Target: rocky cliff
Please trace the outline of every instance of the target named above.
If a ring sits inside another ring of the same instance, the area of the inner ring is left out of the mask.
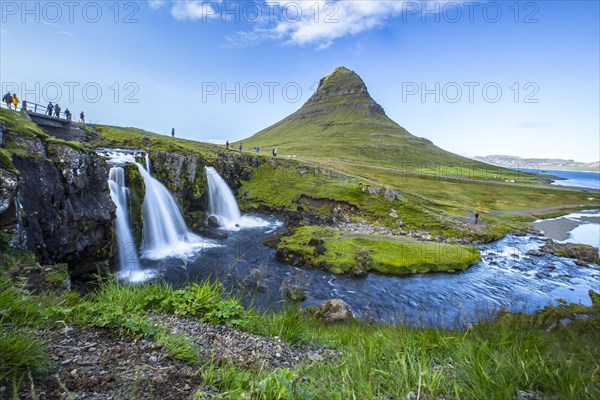
[[[0,164],[0,226],[4,239],[14,247],[26,248],[34,252],[41,263],[67,263],[72,277],[87,275],[108,267],[113,253],[113,223],[115,207],[111,199],[107,183],[109,168],[104,160],[76,144],[58,140],[35,131],[34,125],[31,133],[19,132],[8,127],[4,134],[2,147],[3,160]]]

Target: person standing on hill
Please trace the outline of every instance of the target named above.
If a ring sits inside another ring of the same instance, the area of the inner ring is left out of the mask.
[[[277,155],[277,148],[274,148],[272,151],[273,157],[276,157]]]
[[[474,223],[477,224],[478,224],[479,220],[479,214],[477,211],[474,215]]]
[[[67,108],[64,113],[65,114],[65,118],[70,122],[72,119],[72,115],[69,109]]]
[[[11,108],[12,101],[12,97],[10,93],[11,92],[7,92],[3,98],[3,100],[6,104],[9,109]]]
[[[53,115],[53,111],[54,107],[52,103],[53,102],[49,102],[48,106],[47,107],[47,115],[51,116]]]
[[[173,127],[171,133],[172,138],[176,137],[175,136],[175,130]]]
[[[241,143],[240,142],[239,148],[240,154],[242,152],[243,148],[243,144]]]
[[[80,114],[80,121],[83,123],[85,123],[85,116],[83,110]]]
[[[54,108],[55,110],[55,116],[58,118],[60,118],[61,110],[61,106],[60,108],[59,104],[56,104]]]
[[[229,142],[227,139],[226,144],[226,149],[229,150]]]
[[[14,105],[15,112],[17,109],[17,107],[20,101],[19,100],[16,94],[16,93],[12,95],[12,105]]]

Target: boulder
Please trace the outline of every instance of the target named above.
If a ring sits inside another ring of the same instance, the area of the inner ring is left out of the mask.
[[[220,221],[218,217],[214,215],[212,215],[207,218],[207,226],[214,229],[222,227]]]
[[[334,323],[347,321],[353,319],[354,315],[350,307],[347,303],[340,299],[331,299],[325,301],[321,307],[319,314],[322,320],[329,323]]]

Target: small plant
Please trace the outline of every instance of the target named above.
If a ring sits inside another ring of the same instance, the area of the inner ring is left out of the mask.
[[[299,383],[299,379],[293,375],[293,374],[288,368],[282,369],[278,368],[265,377],[264,379],[257,383],[255,390],[254,388],[252,399],[259,400],[299,400],[303,399],[307,400],[311,398],[308,391],[303,388]]]
[[[42,343],[29,333],[15,330],[10,332],[4,331],[0,331],[0,386],[11,386],[16,389],[27,373],[40,374],[46,371],[49,363],[49,358]]]
[[[156,342],[165,346],[167,356],[186,361],[192,364],[198,364],[200,359],[200,348],[191,339],[184,335],[162,335],[157,338]]]

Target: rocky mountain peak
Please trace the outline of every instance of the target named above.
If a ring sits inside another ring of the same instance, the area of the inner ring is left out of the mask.
[[[363,105],[359,108],[367,108],[385,114],[383,109],[370,95],[364,82],[358,74],[351,70],[342,66],[335,69],[333,72],[321,79],[318,88],[311,98],[305,103],[305,107],[323,104],[331,105],[332,104],[341,104],[352,105],[354,109],[358,105]]]

